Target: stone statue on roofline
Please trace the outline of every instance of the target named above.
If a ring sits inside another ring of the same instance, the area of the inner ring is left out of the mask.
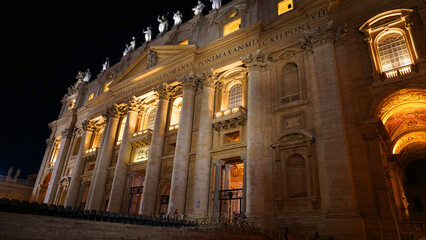
[[[19,175],[20,177],[21,172],[21,171],[22,170],[18,169],[15,174],[13,181],[16,183],[18,179]]]
[[[194,11],[194,15],[196,16],[202,13],[202,11],[205,7],[205,5],[200,1],[202,0],[198,0],[198,2],[197,6],[195,6],[192,10]]]
[[[145,41],[147,42],[151,41],[152,35],[152,30],[150,29],[152,29],[149,25],[146,30],[143,30],[144,35],[145,37]]]
[[[168,29],[168,21],[166,17],[164,16],[166,15],[161,15],[160,17],[159,15],[157,19],[159,23],[159,27],[158,27],[160,34],[161,34],[167,31]]]
[[[133,35],[132,39],[131,43],[130,41],[129,52],[135,50],[135,45],[136,43],[135,38]]]
[[[210,0],[211,3],[212,1],[212,9],[219,9],[221,6],[221,0]]]
[[[177,26],[182,23],[183,16],[181,12],[179,10],[176,13],[175,12],[173,17],[174,21],[174,27]]]
[[[84,72],[84,76],[83,80],[84,82],[88,82],[89,81],[91,77],[91,73],[89,67],[85,73]]]
[[[100,72],[102,72],[106,71],[109,67],[110,63],[108,56],[102,66],[102,71]]]

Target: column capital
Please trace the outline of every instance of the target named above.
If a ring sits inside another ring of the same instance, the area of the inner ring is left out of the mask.
[[[183,84],[184,90],[195,90],[197,86],[197,78],[193,72],[192,71],[182,76],[177,78],[177,80]]]
[[[131,99],[127,104],[127,111],[130,111],[139,112],[141,105],[141,99],[139,99],[134,96],[133,95]]]
[[[74,128],[66,128],[61,132],[63,137],[72,137]]]
[[[256,52],[252,53],[250,53],[246,56],[244,56],[240,58],[244,64],[246,64],[249,68],[249,69],[258,71],[267,67],[272,61],[272,57],[271,57],[269,52],[265,53],[258,49]]]
[[[158,86],[153,88],[158,97],[158,99],[161,99],[168,100],[170,96],[171,92],[171,87],[166,83],[162,83],[162,84]]]
[[[198,77],[200,80],[203,88],[210,87],[210,88],[214,88],[215,84],[216,83],[218,74],[212,69],[209,70],[204,72]]]
[[[108,108],[104,115],[104,117],[108,119],[113,118],[119,119],[122,114],[121,108],[116,104],[113,104],[115,105],[110,108]]]
[[[318,43],[321,44],[327,40],[332,40],[336,42],[346,36],[347,32],[347,25],[346,23],[336,29],[333,29],[333,21],[331,20],[326,23],[320,25],[313,29],[308,30],[304,31],[304,36],[298,40],[300,44],[302,49],[308,52],[312,52],[313,45]],[[371,38],[368,39],[371,40]]]
[[[232,170],[234,167],[233,165],[228,163],[229,164],[225,164],[225,170],[228,171]]]
[[[92,120],[88,119],[82,122],[82,126],[83,130],[87,131],[94,132],[96,127],[96,122]]]
[[[224,161],[220,159],[217,159],[212,161],[214,165],[219,166],[221,166],[225,164],[225,162]]]
[[[240,156],[240,158],[245,164],[247,160],[247,156],[243,155],[245,156]]]

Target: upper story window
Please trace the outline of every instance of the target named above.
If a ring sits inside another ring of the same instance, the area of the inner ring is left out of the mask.
[[[385,12],[377,15],[366,22],[360,27],[360,31],[364,32],[366,37],[365,39],[368,44],[373,69],[373,78],[376,83],[387,78],[391,78],[410,73],[415,65],[415,62],[418,58],[412,38],[412,30],[411,15],[414,10],[408,9],[398,9]]]
[[[53,167],[55,164],[58,157],[59,149],[60,151],[61,141],[57,139],[57,141],[56,139],[52,150],[50,159],[49,163],[49,167]]]
[[[182,97],[177,97],[173,102],[172,112],[170,122],[170,126],[177,124],[179,124],[181,108],[182,108]]]
[[[156,115],[156,108],[152,109],[154,110],[151,110],[148,116],[147,123],[147,125],[146,129],[152,129],[154,128],[154,124]]]
[[[235,20],[224,25],[223,34],[223,36],[225,36],[240,29],[241,22],[241,18],[239,18]]]
[[[228,97],[228,107],[229,109],[241,106],[242,104],[242,85],[240,84],[236,84],[238,85],[235,85],[230,89]]]
[[[379,57],[383,71],[386,71],[406,66],[412,64],[409,52],[407,48],[406,41],[402,33],[396,32],[391,32],[384,34],[378,39],[377,44],[377,48],[379,53]]]
[[[189,43],[189,39],[187,39],[179,43],[179,45],[188,45]]]
[[[278,15],[281,15],[293,9],[293,0],[283,0],[285,1],[280,1],[278,4]]]
[[[105,83],[103,90],[103,92],[105,92],[109,90],[109,87],[112,82],[113,81],[108,81],[110,82]]]
[[[94,98],[94,93],[91,93],[88,98],[88,101]]]

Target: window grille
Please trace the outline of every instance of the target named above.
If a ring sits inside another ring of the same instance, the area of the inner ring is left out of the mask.
[[[377,47],[379,52],[379,56],[382,67],[382,69],[384,72],[389,70],[398,68],[412,64],[411,61],[404,37],[401,33],[391,32],[382,37],[378,42]]]
[[[238,107],[242,105],[242,86],[243,85],[239,84],[232,87],[229,93],[228,106],[229,109],[236,107]]]

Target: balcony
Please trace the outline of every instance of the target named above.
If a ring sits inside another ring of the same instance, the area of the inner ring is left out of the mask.
[[[168,129],[168,131],[172,131],[180,129],[179,128],[179,124],[173,124],[175,125],[170,125]]]
[[[84,161],[95,161],[98,153],[99,152],[99,148],[98,147],[94,147],[94,148],[87,149],[84,153],[82,158],[83,158]]]
[[[144,147],[145,146],[150,145],[152,136],[152,129],[146,129],[139,131],[132,134],[132,136],[130,140],[132,146],[136,148]]]
[[[393,78],[399,76],[400,76],[411,73],[412,71],[412,66],[410,65],[406,66],[404,66],[397,69],[394,69],[384,72],[384,75],[386,79]]]
[[[221,131],[219,130],[233,128],[240,126],[244,126],[246,122],[247,118],[247,112],[245,108],[241,106],[230,109],[228,109],[221,111],[217,112],[214,114],[214,118],[212,123],[216,131]]]

